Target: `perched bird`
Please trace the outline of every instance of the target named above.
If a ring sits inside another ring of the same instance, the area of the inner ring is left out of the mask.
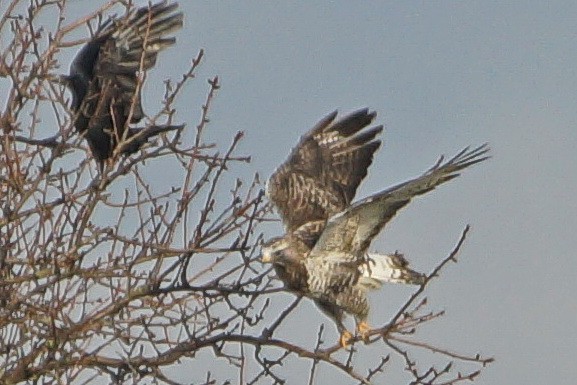
[[[402,254],[379,254],[367,252],[372,240],[394,216],[397,211],[409,203],[413,197],[423,194],[459,175],[459,171],[487,159],[488,146],[483,145],[471,150],[467,147],[445,163],[442,156],[437,163],[421,176],[378,193],[351,205],[358,185],[366,175],[380,141],[374,138],[382,131],[382,125],[364,130],[374,120],[375,114],[363,109],[335,122],[336,112],[329,115],[303,136],[288,158],[267,181],[266,194],[281,214],[286,234],[266,241],[262,247],[262,262],[273,264],[277,274],[289,290],[313,299],[319,308],[334,320],[341,335],[340,344],[345,347],[353,336],[342,323],[345,313],[354,315],[359,333],[364,338],[370,330],[367,321],[369,310],[367,290],[379,288],[383,282],[419,284],[424,283],[424,275],[410,269]]]
[[[93,37],[77,54],[70,67],[70,74],[59,78],[72,92],[72,109],[75,113],[75,127],[87,140],[93,155],[97,160],[102,168],[106,160],[112,156],[115,149],[121,144],[120,153],[129,154],[136,152],[151,137],[161,133],[179,128],[182,126],[155,126],[144,129],[130,128],[129,124],[137,123],[143,119],[144,114],[141,102],[141,90],[142,84],[138,77],[154,66],[159,52],[175,43],[175,37],[169,35],[183,26],[183,14],[176,11],[178,4],[163,2],[130,11],[120,20],[109,20],[100,27]]]

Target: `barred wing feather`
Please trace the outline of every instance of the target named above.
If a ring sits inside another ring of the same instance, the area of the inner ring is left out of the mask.
[[[289,233],[312,221],[325,221],[331,216],[345,209],[351,202],[362,179],[366,176],[368,168],[372,162],[374,153],[380,145],[381,141],[374,138],[382,131],[382,125],[365,129],[373,120],[376,114],[363,108],[335,122],[336,111],[323,118],[320,122],[301,138],[298,144],[292,151],[288,159],[278,168],[268,180],[266,189],[268,197],[277,208]]]
[[[354,204],[344,211],[331,217],[328,221],[322,234],[314,247],[305,262],[309,275],[309,283],[312,292],[322,293],[328,290],[337,291],[342,287],[357,282],[361,265],[366,262],[366,252],[372,240],[394,216],[397,211],[409,203],[412,198],[430,191],[436,187],[458,176],[459,171],[487,159],[488,146],[485,144],[472,150],[467,147],[445,163],[443,157],[430,169],[420,177],[411,180],[392,187]]]

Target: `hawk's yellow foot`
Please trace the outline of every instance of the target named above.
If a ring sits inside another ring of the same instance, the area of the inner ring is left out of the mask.
[[[340,342],[341,347],[345,348],[350,344],[353,337],[353,335],[347,330],[345,330],[341,333]]]
[[[363,321],[358,323],[357,328],[358,332],[365,343],[368,342],[369,336],[371,329],[367,322]]]

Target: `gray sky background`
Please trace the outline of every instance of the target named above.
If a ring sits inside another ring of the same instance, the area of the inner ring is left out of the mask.
[[[493,159],[466,172],[462,177],[414,202],[404,210],[373,244],[374,249],[384,251],[403,250],[416,268],[428,270],[451,249],[466,222],[472,224],[472,231],[457,265],[450,266],[428,291],[432,309],[446,309],[447,316],[425,328],[428,339],[462,352],[492,355],[498,360],[474,383],[479,384],[573,384],[577,375],[577,304],[575,300],[577,264],[575,259],[577,218],[577,95],[577,3],[567,1],[485,2],[391,2],[367,1],[350,3],[272,2],[181,2],[187,17],[186,38],[179,41],[179,55],[205,48],[207,54],[202,73],[219,75],[223,85],[211,115],[213,135],[228,138],[236,130],[246,131],[245,151],[253,155],[251,169],[267,176],[283,161],[300,136],[325,114],[337,108],[344,113],[366,105],[379,113],[377,121],[385,125],[384,144],[357,196],[362,197],[425,171],[440,154],[452,155],[466,145],[490,142]],[[372,324],[384,324],[394,308],[398,296],[405,299],[410,289],[387,287],[373,297]],[[322,317],[310,312],[310,325],[326,322]],[[282,232],[279,224],[271,235]]]
[[[182,1],[186,27],[178,36],[178,46],[162,54],[147,84],[145,100],[152,104],[162,79],[183,72],[201,47],[207,53],[197,79],[177,104],[192,130],[191,108],[197,116],[208,76],[219,75],[222,86],[210,115],[208,138],[226,147],[237,130],[246,131],[241,153],[252,154],[252,164],[238,170],[247,179],[256,171],[266,178],[284,159],[299,137],[319,119],[336,108],[343,114],[366,106],[378,112],[376,124],[385,124],[384,144],[358,194],[360,198],[424,172],[441,154],[452,155],[467,145],[491,144],[493,159],[464,172],[463,176],[410,204],[374,242],[372,249],[385,252],[402,250],[416,269],[428,271],[451,250],[467,222],[473,227],[457,264],[450,265],[430,287],[428,296],[431,310],[447,310],[447,316],[425,327],[420,338],[463,353],[493,356],[497,359],[474,384],[574,384],[577,377],[577,319],[576,284],[577,166],[577,3],[568,1],[482,2],[367,1],[361,2],[206,2]],[[372,297],[372,324],[383,325],[411,293],[412,288],[388,286]],[[294,332],[313,336],[321,322],[333,326],[307,302],[301,311],[308,329]],[[69,3],[71,20],[98,6],[93,2],[79,1]],[[282,230],[279,222],[266,231],[268,236],[279,235]],[[70,56],[61,59],[66,67],[75,51],[70,49]]]

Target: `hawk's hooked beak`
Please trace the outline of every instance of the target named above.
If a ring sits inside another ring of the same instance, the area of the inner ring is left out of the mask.
[[[263,250],[261,256],[261,262],[264,263],[272,263],[273,259],[271,254],[270,251],[266,250]]]
[[[265,243],[261,245],[261,251],[260,258],[262,263],[283,263],[287,256],[286,254],[287,246],[285,241],[276,239],[276,240]]]

